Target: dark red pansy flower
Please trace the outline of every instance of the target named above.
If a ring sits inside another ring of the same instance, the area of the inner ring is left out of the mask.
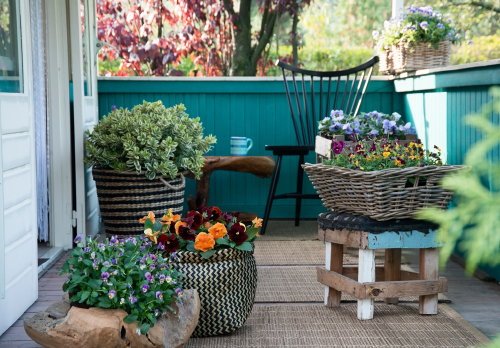
[[[193,230],[195,230],[199,228],[203,223],[203,215],[196,211],[191,210],[193,211],[189,211],[187,215],[188,217],[186,220]]]
[[[196,237],[195,233],[188,227],[186,226],[179,226],[178,233],[179,236],[184,240],[189,240],[194,241]]]
[[[173,252],[179,249],[179,241],[175,235],[176,234],[165,235],[167,234],[163,234],[158,237],[158,243],[162,243],[162,245],[164,245],[166,253],[167,252]]]
[[[222,214],[222,212],[220,208],[213,206],[208,208],[208,217],[213,221],[218,220],[221,218]]]
[[[240,245],[247,240],[248,236],[245,231],[245,227],[239,224],[240,223],[237,223],[233,224],[228,233],[230,239],[238,245]]]

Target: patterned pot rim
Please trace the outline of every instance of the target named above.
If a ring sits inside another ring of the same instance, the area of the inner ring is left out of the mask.
[[[176,263],[208,263],[220,261],[225,261],[245,258],[253,255],[253,251],[244,251],[237,249],[229,248],[217,250],[209,259],[204,259],[200,254],[196,252],[186,251],[178,251],[177,255],[179,259]]]

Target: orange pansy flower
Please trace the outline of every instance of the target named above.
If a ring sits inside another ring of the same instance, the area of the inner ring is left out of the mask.
[[[210,222],[206,222],[204,225],[205,228],[209,229],[212,225]]]
[[[163,225],[167,224],[171,224],[171,222],[175,222],[180,220],[181,219],[181,215],[177,215],[173,214],[172,209],[169,209],[167,213],[165,213],[161,220],[161,222]]]
[[[253,225],[257,228],[262,227],[262,225],[263,219],[256,217],[256,218],[252,220]]]
[[[210,234],[208,233],[200,232],[196,237],[194,245],[195,250],[196,249],[204,252],[213,249],[215,245],[215,241],[214,237]]]
[[[182,221],[177,221],[175,224],[175,231],[178,236],[179,232],[179,227],[182,226],[187,226],[188,224],[186,222]]]
[[[225,225],[219,222],[217,222],[217,223],[209,228],[208,231],[214,238],[214,239],[218,239],[223,237],[227,234],[227,230]]]
[[[150,211],[147,216],[142,217],[144,218],[139,219],[140,224],[141,223],[145,223],[148,218],[150,219],[152,223],[155,223],[155,216],[154,212]]]
[[[158,231],[155,233],[154,234],[151,228],[149,228],[144,230],[144,234],[152,241],[156,244],[157,244],[157,236],[159,233],[159,231]]]

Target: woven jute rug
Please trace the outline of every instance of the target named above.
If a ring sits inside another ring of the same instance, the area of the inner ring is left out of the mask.
[[[261,266],[278,265],[325,265],[325,247],[324,242],[318,240],[314,241],[271,241],[258,239],[255,243],[255,256],[257,265]],[[344,256],[344,264],[357,264],[358,260],[357,249],[346,248]],[[379,265],[383,263],[384,251],[376,251],[376,261]]]
[[[297,241],[302,240],[318,240],[318,222],[315,220],[301,220],[299,226],[294,226],[294,221],[289,220],[285,221],[270,220],[266,230],[266,234],[261,236],[258,240],[269,241],[274,241],[278,240],[280,241],[293,240]]]
[[[355,303],[346,303],[337,308],[328,308],[322,305],[305,305],[285,306],[255,305],[251,314],[244,327],[232,334],[225,336],[191,339],[186,347],[226,348],[239,347],[285,347],[289,348],[310,347],[469,347],[488,342],[487,338],[463,319],[459,314],[444,304],[439,306],[439,315],[424,316],[418,315],[418,305],[414,304],[388,305],[380,303],[375,305],[375,317],[371,320],[359,321],[356,314],[357,308]]]
[[[324,290],[324,286],[317,281],[316,276],[316,268],[304,266],[284,267],[274,267],[258,266],[258,279],[255,303],[303,303],[314,302],[323,303]],[[399,302],[418,302],[418,297],[414,296],[412,297],[401,297]],[[347,294],[342,294],[342,301],[353,302],[357,300]],[[452,302],[444,295],[439,293],[439,301],[442,303]],[[414,271],[408,266],[403,264],[402,269],[409,271]]]

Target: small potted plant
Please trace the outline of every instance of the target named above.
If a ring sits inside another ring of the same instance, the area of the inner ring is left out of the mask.
[[[79,244],[71,252],[70,256],[62,267],[61,274],[68,274],[68,278],[63,286],[63,290],[69,294],[70,303],[74,306],[87,308],[94,307],[109,309],[121,309],[128,314],[122,319],[125,324],[135,324],[136,334],[141,335],[146,335],[164,313],[174,310],[172,306],[183,299],[182,275],[172,265],[172,260],[164,257],[157,247],[147,238],[143,236],[136,236],[123,239],[113,237],[101,243],[89,237],[84,246],[79,236],[74,240]]]
[[[354,144],[352,140],[361,139],[368,136],[374,138],[383,136],[384,137],[399,139],[402,144],[416,140],[415,130],[412,126],[410,122],[405,122],[401,119],[401,115],[395,112],[389,115],[374,111],[357,115],[347,115],[341,110],[332,110],[329,116],[320,121],[318,126],[319,134],[316,138],[315,147],[316,153],[322,158],[331,158],[332,150],[335,151],[341,145],[344,152],[352,148]]]
[[[198,118],[190,118],[182,104],[165,109],[161,101],[141,103],[130,110],[124,108],[114,109],[96,125],[92,132],[88,132],[86,141],[87,163],[93,166],[93,176],[96,184],[101,214],[107,235],[141,235],[143,230],[137,220],[151,209],[159,214],[172,208],[175,213],[181,213],[184,200],[185,181],[183,174],[187,172],[192,173],[196,179],[201,176],[204,163],[203,155],[211,149],[211,145],[217,140],[211,135],[204,137],[202,125]]]
[[[331,210],[367,216],[373,219],[381,221],[395,219],[412,218],[419,209],[430,206],[445,208],[451,197],[452,193],[442,188],[440,184],[442,178],[449,173],[462,169],[464,166],[442,165],[439,148],[435,147],[434,151],[423,150],[423,145],[419,140],[403,143],[397,139],[390,139],[386,137],[369,137],[359,140],[353,140],[354,146],[344,152],[345,143],[341,142],[334,142],[332,157],[320,164],[304,164],[303,167],[321,198],[325,206]]]
[[[175,267],[185,275],[184,286],[198,291],[201,303],[199,322],[192,336],[201,337],[227,334],[243,326],[253,307],[257,282],[257,270],[253,252],[253,241],[257,238],[263,219],[255,218],[249,226],[241,222],[237,214],[223,213],[217,206],[190,211],[184,219],[170,211],[158,218],[151,212],[140,221],[144,223],[144,232],[147,237],[168,255],[175,252],[177,257]]]
[[[434,68],[449,65],[451,43],[457,42],[460,38],[451,20],[429,7],[421,7],[409,6],[401,17],[384,22],[384,29],[380,32],[374,30],[373,35],[380,53],[380,72],[387,74]]]

